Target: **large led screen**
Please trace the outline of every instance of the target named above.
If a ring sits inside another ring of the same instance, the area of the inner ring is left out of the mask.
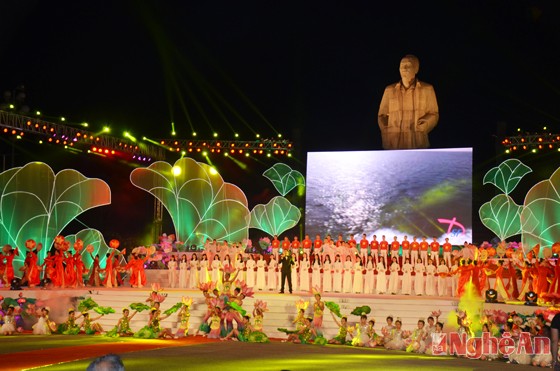
[[[384,234],[390,242],[395,235],[401,240],[404,235],[411,237],[418,236],[437,237],[440,242],[447,236],[452,244],[461,244],[472,239],[472,148],[442,149],[387,151],[308,152],[307,165],[306,214],[306,233],[312,236],[331,234],[334,238],[341,233],[346,241],[349,234],[354,234],[357,241],[365,232],[369,240],[374,234],[379,238]]]

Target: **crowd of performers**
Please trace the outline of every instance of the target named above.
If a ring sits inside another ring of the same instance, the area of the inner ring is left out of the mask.
[[[94,287],[100,286],[109,287],[115,287],[124,285],[124,273],[129,273],[129,282],[131,287],[142,287],[146,286],[145,264],[149,259],[150,252],[133,249],[126,262],[123,256],[126,250],[118,251],[118,241],[111,240],[112,247],[105,257],[103,268],[101,264],[101,258],[99,254],[93,255],[94,247],[90,245],[84,248],[83,242],[79,239],[71,250],[68,242],[61,237],[60,241],[55,240],[55,248],[49,251],[41,264],[39,264],[38,254],[42,247],[40,243],[36,245],[33,240],[28,240],[26,244],[27,250],[23,265],[20,269],[20,274],[15,274],[13,261],[19,254],[18,250],[9,245],[4,245],[0,257],[0,287],[10,285],[13,279],[21,277],[21,281],[17,285],[32,287],[42,286],[56,288],[73,288],[89,286]],[[82,259],[84,254],[88,254],[92,261],[91,267],[87,269]]]
[[[221,282],[225,266],[231,266],[239,272],[239,278],[258,291],[278,291],[281,286],[281,273],[280,252],[290,251],[294,263],[290,275],[294,291],[308,291],[312,287],[318,287],[324,292],[445,296],[462,296],[466,283],[472,282],[482,295],[488,289],[494,289],[501,300],[523,300],[526,293],[532,291],[542,298],[560,298],[560,268],[555,259],[535,259],[536,253],[502,255],[497,259],[495,251],[467,244],[455,251],[447,239],[441,243],[434,237],[429,241],[427,237],[398,240],[396,236],[389,241],[384,235],[378,240],[375,235],[370,242],[365,235],[357,242],[351,234],[346,242],[340,234],[335,242],[329,235],[323,241],[318,234],[313,241],[307,234],[301,242],[296,238],[279,240],[276,236],[270,241],[271,253],[266,255],[245,253],[239,244],[207,240],[203,252],[171,254],[168,263],[169,287],[194,289],[207,282]],[[130,287],[145,287],[146,283],[145,266],[155,251],[144,248],[134,248],[126,261],[123,252],[118,250],[118,240],[110,241],[111,248],[103,260],[93,254],[93,247],[77,240],[71,249],[69,242],[59,235],[41,265],[37,253],[43,247],[32,240],[26,242],[27,252],[21,272],[21,285],[32,287],[42,284],[54,288],[93,286],[115,287],[125,284],[123,276],[128,273]],[[8,286],[17,275],[12,262],[18,255],[18,250],[6,244],[0,257],[0,283]],[[93,263],[88,270],[82,260],[84,254],[89,254]]]
[[[207,242],[204,252],[172,256],[168,264],[168,287],[195,289],[200,283],[219,282],[225,266],[231,266],[240,271],[239,278],[259,291],[278,291],[281,287],[281,261],[278,256],[279,251],[290,251],[293,262],[290,275],[294,291],[309,291],[311,287],[318,287],[324,292],[442,296],[461,297],[468,282],[472,282],[482,296],[489,289],[494,289],[498,295],[498,300],[507,301],[525,300],[525,294],[531,291],[544,299],[548,296],[560,298],[560,265],[556,264],[557,259],[535,259],[534,251],[526,255],[516,254],[494,259],[495,251],[490,254],[486,249],[465,243],[459,254],[451,254],[451,244],[447,241],[441,245],[434,237],[429,244],[425,236],[418,242],[415,238],[409,243],[406,237],[402,242],[395,237],[390,245],[383,235],[379,242],[375,237],[370,243],[364,238],[355,247],[352,237],[348,243],[339,236],[338,245],[328,237],[323,242],[318,235],[314,242],[307,237],[300,243],[295,237],[292,242],[286,237],[284,241],[272,240],[272,254],[268,255],[238,253],[225,243]]]

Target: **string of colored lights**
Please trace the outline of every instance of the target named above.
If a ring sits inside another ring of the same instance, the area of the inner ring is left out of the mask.
[[[506,138],[502,140],[502,144],[506,149],[506,153],[510,153],[514,151],[530,151],[535,152],[539,150],[553,150],[560,151],[560,134],[546,133],[527,133],[529,134],[506,137]]]
[[[131,159],[137,160],[143,162],[149,162],[153,160],[161,160],[165,159],[164,149],[158,146],[146,143],[136,143],[133,137],[120,138],[108,135],[104,133],[95,133],[85,130],[36,118],[10,112],[0,110],[0,125],[5,133],[14,132],[21,136],[26,133],[47,137],[47,143],[57,144],[69,147],[86,147],[88,151],[104,155],[121,156],[125,155]]]
[[[208,153],[240,154],[275,155],[284,155],[290,157],[293,149],[293,143],[285,139],[260,139],[253,141],[231,140],[219,140],[215,139],[209,140],[205,140],[161,139],[159,143],[167,148],[170,152],[193,153],[206,151]]]

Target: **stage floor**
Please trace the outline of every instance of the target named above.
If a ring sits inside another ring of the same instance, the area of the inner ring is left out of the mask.
[[[98,356],[112,352],[118,354],[122,357],[126,370],[195,370],[199,371],[234,370],[263,371],[284,370],[362,370],[382,368],[386,370],[401,370],[410,369],[431,371],[438,370],[510,370],[514,371],[537,370],[534,366],[509,365],[502,361],[491,362],[465,359],[446,356],[430,356],[394,351],[388,351],[382,348],[368,349],[345,346],[331,346],[299,345],[275,341],[265,344],[214,341],[200,337],[191,337],[179,340],[106,339],[100,336],[68,336],[58,335],[48,336],[19,335],[0,338],[0,354],[2,354],[2,370],[85,370],[90,362]]]

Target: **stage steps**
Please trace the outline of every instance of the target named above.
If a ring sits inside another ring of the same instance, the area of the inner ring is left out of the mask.
[[[339,304],[343,314],[348,316],[349,324],[357,323],[360,317],[349,314],[355,307],[367,305],[373,309],[368,319],[374,318],[376,322],[375,329],[379,333],[386,322],[386,317],[391,314],[395,319],[400,318],[405,329],[414,329],[419,318],[426,319],[434,310],[442,310],[440,321],[447,322],[448,314],[457,308],[458,302],[455,298],[391,295],[323,294],[323,301],[333,301]],[[145,302],[152,289],[111,288],[85,289],[27,290],[22,291],[24,297],[40,299],[51,308],[51,319],[58,323],[65,321],[69,306],[77,309],[78,297],[90,297],[100,305],[113,307],[116,313],[105,316],[98,320],[105,330],[110,330],[121,316],[122,309],[135,302]],[[265,331],[270,337],[285,338],[285,334],[278,332],[277,328],[294,328],[293,321],[297,313],[295,302],[301,299],[311,302],[305,314],[312,317],[312,305],[314,298],[308,293],[283,294],[264,292],[257,292],[254,298],[245,298],[244,307],[251,314],[255,299],[265,300],[269,311],[265,313]],[[192,333],[198,328],[206,311],[206,306],[201,292],[192,290],[164,289],[167,297],[161,306],[162,312],[179,301],[184,296],[193,297],[193,304],[191,308],[190,328]],[[517,305],[493,304],[485,304],[485,308],[531,313],[538,307],[529,307]],[[335,336],[338,330],[327,308],[324,315],[324,333],[327,338]],[[146,325],[148,318],[148,310],[136,315],[131,322],[131,328],[135,331]],[[178,315],[174,314],[162,321],[162,326],[176,330],[178,323]],[[19,291],[1,290],[3,296],[17,298]],[[92,311],[92,317],[97,315]]]

